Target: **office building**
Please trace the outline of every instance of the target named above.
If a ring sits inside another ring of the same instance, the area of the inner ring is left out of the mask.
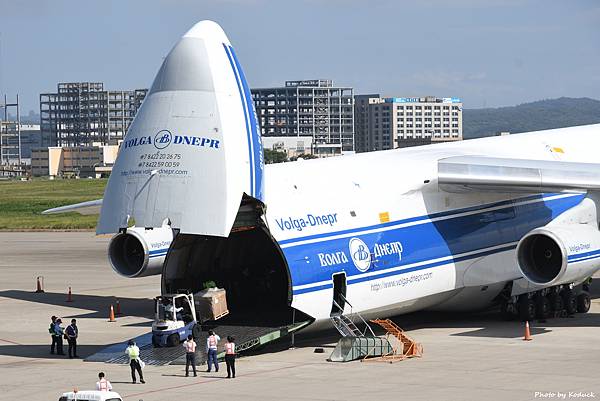
[[[103,145],[99,143],[95,143],[90,146],[60,147],[51,147],[32,149],[31,160],[31,170],[33,176],[72,177],[98,177],[109,174],[116,159],[120,145]]]
[[[105,90],[103,83],[95,82],[78,82],[76,83],[58,83],[57,93],[50,93],[40,94],[40,108],[41,130],[43,141],[43,146],[75,147],[82,146],[90,146],[96,142],[106,145],[114,145],[124,138],[127,130],[147,93],[147,89],[125,90]]]
[[[357,152],[380,150],[462,140],[462,101],[458,98],[442,98],[432,97],[410,98],[383,98],[378,95],[357,95],[355,99],[355,128],[356,148]]]
[[[252,95],[263,137],[312,137],[312,153],[318,157],[334,156],[349,152],[354,152],[354,124],[353,87],[334,87],[332,80],[305,80],[303,81],[286,81],[284,87],[264,88],[256,88],[251,90]]]

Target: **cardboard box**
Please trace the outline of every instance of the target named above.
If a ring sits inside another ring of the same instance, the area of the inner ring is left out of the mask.
[[[228,311],[226,297],[226,292],[224,289],[214,288],[209,288],[194,295],[196,310],[198,318],[201,322],[208,320],[216,320],[228,314]]]

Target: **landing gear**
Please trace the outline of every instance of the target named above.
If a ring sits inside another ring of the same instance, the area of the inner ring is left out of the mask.
[[[533,299],[529,298],[528,294],[524,294],[519,297],[518,304],[518,315],[520,320],[525,321],[530,321],[536,318],[536,307],[535,303]]]
[[[573,291],[570,289],[566,289],[561,293],[564,303],[564,307],[566,312],[568,316],[574,315],[577,311],[577,300],[575,296]]]
[[[589,293],[585,292],[583,292],[577,296],[577,312],[580,313],[587,313],[589,310],[591,306],[591,299]]]
[[[516,296],[511,296],[511,287],[507,286],[499,296],[497,302],[499,302],[501,315],[503,319],[508,320],[518,319],[522,321],[530,321],[535,319],[544,320],[553,317],[557,318],[560,317],[572,316],[576,313],[584,313],[588,312],[591,306],[591,302],[589,292],[590,280],[586,280],[581,286],[567,285],[560,285]]]
[[[551,308],[549,299],[540,292],[538,292],[534,298],[536,313],[536,318],[541,320],[545,320],[550,317],[551,313]]]

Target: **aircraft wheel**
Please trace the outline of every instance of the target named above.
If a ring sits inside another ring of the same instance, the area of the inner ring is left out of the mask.
[[[503,320],[509,321],[515,319],[516,316],[515,311],[515,304],[504,301],[503,300],[500,304],[500,315]]]
[[[549,299],[546,296],[539,295],[534,298],[535,302],[536,316],[539,319],[546,319],[550,317],[551,313],[551,307]]]
[[[563,299],[560,295],[556,293],[551,293],[553,294],[548,295],[549,301],[550,301],[551,309],[555,317],[561,317],[561,316],[564,312],[564,303]]]
[[[536,307],[535,303],[532,299],[528,298],[526,294],[520,297],[518,303],[518,307],[519,319],[523,321],[530,321],[535,319],[536,313]]]
[[[167,346],[172,347],[176,346],[178,345],[180,341],[179,336],[178,334],[172,334],[167,337]]]
[[[572,315],[576,313],[577,311],[577,300],[572,290],[565,290],[562,295],[565,309],[568,315]]]
[[[589,310],[591,306],[591,299],[589,294],[584,292],[584,293],[579,294],[577,297],[577,312],[582,313],[587,313]]]

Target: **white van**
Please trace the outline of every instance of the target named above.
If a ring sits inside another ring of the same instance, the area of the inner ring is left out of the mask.
[[[77,392],[69,392],[63,393],[59,400],[60,401],[122,401],[121,397],[118,393],[111,391],[79,391]]]

